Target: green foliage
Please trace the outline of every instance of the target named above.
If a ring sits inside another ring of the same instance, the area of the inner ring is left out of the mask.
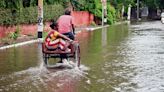
[[[37,4],[38,0],[30,0],[30,6],[37,6]]]
[[[43,39],[45,39],[48,34],[49,30],[47,33],[47,31],[43,31]]]
[[[111,5],[107,5],[107,10],[108,8],[107,12],[108,16],[107,14],[107,20],[109,21],[106,21],[110,24],[113,24],[116,20],[116,12],[115,8]]]
[[[12,15],[11,10],[7,9],[0,9],[0,23],[2,24],[11,23],[12,21]]]
[[[56,5],[50,5],[44,6],[44,21],[49,21],[53,19],[55,20],[59,19],[57,18],[64,13],[64,7],[63,6],[59,4],[54,4]]]
[[[10,25],[23,24],[21,23],[25,24],[32,23],[37,23],[37,17],[38,15],[37,8],[36,6],[34,7],[29,7],[17,9],[8,9],[0,8],[0,24],[3,25]],[[44,21],[48,21],[52,19],[56,19],[61,15],[63,14],[64,10],[63,6],[59,4],[58,5],[56,4],[54,5],[44,5]]]
[[[136,0],[106,0],[109,2],[116,8],[118,9],[120,5],[122,6],[123,4],[126,8],[129,4],[134,5],[136,2]]]
[[[142,0],[140,3],[143,5],[145,5],[151,8],[159,8],[163,9],[164,7],[164,0]]]
[[[90,25],[93,26],[97,26],[95,22],[93,20]]]
[[[96,16],[100,18],[102,17],[102,8],[101,4],[97,4],[96,7],[95,11],[93,12],[94,11],[89,11],[91,12]]]
[[[74,5],[76,10],[83,10],[88,11],[93,14],[99,19],[103,18],[102,17],[102,4],[100,0],[85,0],[79,1],[81,0],[77,1],[76,0],[76,5]],[[108,1],[107,8],[107,21],[109,24],[113,24],[116,20],[116,11],[114,7],[109,4],[109,3]]]
[[[5,45],[9,45],[10,44],[10,40],[12,40],[8,37],[5,37],[0,39],[0,43],[3,43]]]
[[[116,21],[120,21],[121,17],[121,11],[116,9],[116,14],[115,18],[116,16]]]
[[[55,0],[45,0],[45,2],[47,5],[51,5],[55,3]]]
[[[108,3],[107,6],[107,23],[109,24],[113,24],[116,20],[116,11],[114,7]],[[101,18],[102,16],[102,5],[100,1],[99,0],[95,0],[95,5],[96,3],[95,7],[96,7],[94,14],[98,17]]]
[[[125,8],[125,12],[127,13],[127,11],[129,4],[133,6],[135,6],[136,2],[136,0],[106,0],[111,3],[111,4],[115,9],[116,14],[115,15],[115,16],[118,21],[121,17],[122,6],[126,7]]]
[[[161,0],[158,2],[159,6],[160,9],[164,9],[164,0]]]
[[[16,26],[16,30],[13,32],[11,32],[9,36],[10,38],[15,40],[19,37],[20,33],[21,30],[20,30],[19,26]]]
[[[5,8],[6,7],[5,0],[0,0],[0,7]]]
[[[19,9],[20,8],[22,4],[22,0],[1,0],[0,3],[0,7],[5,8],[15,9]]]

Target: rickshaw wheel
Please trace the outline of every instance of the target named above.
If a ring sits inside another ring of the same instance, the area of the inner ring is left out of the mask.
[[[48,59],[47,54],[43,54],[43,59],[45,67],[46,66],[48,65]]]

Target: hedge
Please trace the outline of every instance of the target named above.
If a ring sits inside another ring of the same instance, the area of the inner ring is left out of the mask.
[[[37,7],[27,7],[27,8],[11,9],[6,9],[0,8],[0,25],[10,25],[25,24],[37,23],[37,15],[38,17]],[[58,4],[59,5],[55,4],[53,5],[44,5],[44,22],[47,21],[51,21],[49,20],[55,19],[55,20],[61,15],[64,13],[64,9],[62,5]]]
[[[109,24],[113,24],[116,20],[116,12],[115,8],[111,5],[109,5],[111,4],[107,5],[108,10],[107,11],[107,15],[108,13],[107,17],[107,21]]]

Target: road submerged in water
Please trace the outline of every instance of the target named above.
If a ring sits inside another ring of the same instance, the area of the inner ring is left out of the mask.
[[[81,58],[82,64],[79,71],[77,68],[47,69],[43,66],[42,54],[41,51],[41,46],[37,44],[32,44],[23,46],[16,48],[12,48],[4,50],[0,50],[0,92],[163,92],[164,90],[164,41],[164,25],[162,25],[160,21],[153,21],[149,22],[144,22],[129,24],[124,24],[114,25],[107,28],[100,29],[93,31],[85,31],[78,34],[77,36],[80,43],[81,51]]]

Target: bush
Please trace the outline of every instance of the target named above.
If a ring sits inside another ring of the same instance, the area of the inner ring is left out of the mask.
[[[19,26],[16,26],[16,30],[15,31],[10,33],[9,36],[9,38],[16,40],[20,35],[20,31],[21,31]]]
[[[95,22],[93,20],[90,25],[93,26],[97,26]]]
[[[57,20],[60,15],[64,14],[64,7],[62,5],[58,4],[59,5],[50,5],[44,6],[44,20],[47,21],[51,20],[52,19]]]
[[[10,24],[12,21],[12,19],[11,16],[12,18],[11,14],[11,10],[7,9],[0,9],[0,24]]]
[[[107,21],[109,24],[113,24],[116,20],[116,12],[115,8],[111,5],[107,5]]]
[[[109,24],[113,24],[116,20],[116,11],[114,7],[112,5],[108,4],[107,5],[107,23]],[[96,8],[94,14],[95,16],[101,19],[102,15],[102,7],[101,3],[98,3],[96,6]]]
[[[6,9],[0,8],[0,25],[11,25],[22,24],[37,23],[37,15],[38,17],[37,7],[25,7],[27,8],[11,9]],[[52,19],[56,19],[61,15],[63,14],[64,10],[63,6],[59,4],[58,5],[56,4],[52,5],[45,5],[44,8],[44,21],[50,21]]]

